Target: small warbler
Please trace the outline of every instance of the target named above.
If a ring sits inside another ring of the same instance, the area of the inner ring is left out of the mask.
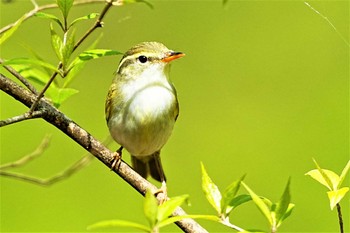
[[[169,78],[169,74],[170,62],[184,56],[184,53],[172,51],[162,44],[157,42],[144,42],[134,46],[125,53],[120,62],[118,69],[110,87],[105,104],[105,111],[107,124],[111,135],[116,142],[121,146],[117,152],[117,156],[121,156],[122,149],[125,148],[131,155],[132,166],[139,174],[145,178],[150,174],[154,179],[161,182],[163,190],[166,194],[166,178],[161,164],[160,151],[167,141],[170,136],[179,113],[179,107],[176,90]]]

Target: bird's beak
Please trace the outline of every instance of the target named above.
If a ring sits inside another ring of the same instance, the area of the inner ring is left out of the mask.
[[[186,55],[185,54],[181,52],[169,52],[162,60],[163,62],[167,62],[167,63],[171,61],[182,57]]]

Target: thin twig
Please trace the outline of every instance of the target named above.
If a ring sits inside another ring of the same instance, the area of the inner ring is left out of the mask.
[[[326,21],[333,29],[338,35],[346,44],[349,48],[350,46],[349,42],[344,38],[344,37],[327,17],[322,14],[308,3],[309,2],[304,2],[305,6],[306,5],[313,11]]]
[[[0,166],[0,170],[3,170],[20,166],[27,164],[27,163],[41,155],[47,149],[49,145],[50,139],[51,141],[51,136],[47,135],[43,138],[43,139],[41,143],[39,145],[34,151],[27,155],[14,162],[9,163],[1,165]]]
[[[113,5],[113,1],[109,0],[110,1],[106,1],[106,4],[99,16],[93,25],[78,41],[74,46],[72,52],[73,53],[86,38],[96,29],[100,27],[102,27],[102,21],[107,12]],[[30,108],[29,113],[33,112],[36,108],[40,100],[44,95],[46,91],[49,87],[56,77],[58,73],[56,72],[54,72],[50,78],[48,84],[47,82],[45,86],[43,89],[39,94],[36,100]],[[56,69],[59,70],[61,69],[63,65],[61,61]]]
[[[21,115],[12,117],[5,120],[0,121],[0,127],[1,127],[15,123],[22,121],[31,119],[40,118],[44,116],[45,115],[45,111],[41,110],[37,110],[39,111],[30,112],[32,113],[27,112]]]
[[[14,69],[10,66],[5,66],[7,65],[3,66],[7,71],[8,71],[20,81],[30,90],[33,94],[38,95],[38,93],[34,86],[30,83],[21,75]],[[0,58],[0,63],[1,65],[4,61],[4,60]]]
[[[110,168],[114,160],[114,153],[105,147],[101,142],[97,140],[84,129],[82,128],[64,114],[54,107],[44,99],[40,99],[38,107],[41,109],[45,109],[47,113],[43,118],[46,121],[60,130],[69,137],[78,143],[82,147],[92,154],[109,168]],[[136,190],[143,195],[149,190],[154,193],[158,192],[158,188],[142,177],[125,163],[124,161],[120,160],[119,166],[112,170],[119,175],[123,179]],[[2,90],[28,107],[30,107],[36,99],[36,96],[3,75],[0,73],[0,89]],[[185,219],[175,223],[185,232],[207,233],[207,231],[203,228],[195,221],[192,219]],[[172,214],[172,216],[187,215],[179,206]],[[160,192],[157,196],[158,199],[164,199],[164,194]]]
[[[58,7],[57,4],[49,4],[45,5],[36,7],[32,10],[24,14],[21,18],[19,19],[24,21],[32,17],[38,12],[43,11],[49,9],[56,8]],[[78,0],[74,1],[73,5],[81,5],[93,3],[100,3],[106,1],[104,0]],[[20,21],[18,19],[17,21],[6,26],[0,29],[0,35],[13,27]]]
[[[46,83],[44,87],[38,95],[35,102],[33,104],[30,108],[28,112],[30,116],[32,113],[33,115],[33,113],[37,106],[39,101],[44,95],[47,90],[56,77],[58,73],[56,72],[54,72],[47,83]],[[61,69],[62,67],[62,63],[60,62],[58,66],[58,69]]]
[[[91,154],[87,154],[75,163],[66,169],[59,173],[49,178],[45,179],[33,177],[30,176],[17,173],[4,171],[0,170],[0,174],[1,176],[5,176],[36,184],[45,186],[49,186],[62,180],[66,179],[83,168],[87,165],[88,165],[90,161],[94,158]]]
[[[340,233],[344,233],[343,220],[342,216],[341,207],[339,203],[337,204],[336,204],[338,216],[339,221]]]

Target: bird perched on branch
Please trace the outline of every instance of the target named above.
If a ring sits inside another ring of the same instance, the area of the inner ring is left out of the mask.
[[[105,106],[105,111],[107,123],[110,133],[115,141],[121,146],[115,154],[116,159],[111,167],[115,166],[117,160],[121,155],[123,147],[131,154],[132,167],[142,176],[146,178],[150,175],[156,180],[162,183],[161,191],[166,195],[166,178],[162,166],[160,156],[160,151],[167,141],[171,134],[176,120],[179,113],[179,107],[176,90],[169,78],[169,74],[170,62],[184,56],[184,53],[170,50],[162,44],[157,42],[144,42],[134,46],[126,52],[121,60],[115,77],[113,80],[108,93]]]

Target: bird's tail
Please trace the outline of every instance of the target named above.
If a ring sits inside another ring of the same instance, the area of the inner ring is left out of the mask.
[[[132,167],[133,167],[135,171],[139,173],[140,175],[146,179],[147,179],[148,175],[151,175],[151,177],[160,182],[166,181],[166,179],[162,166],[160,156],[160,151],[158,151],[153,154],[149,156],[131,156]]]

